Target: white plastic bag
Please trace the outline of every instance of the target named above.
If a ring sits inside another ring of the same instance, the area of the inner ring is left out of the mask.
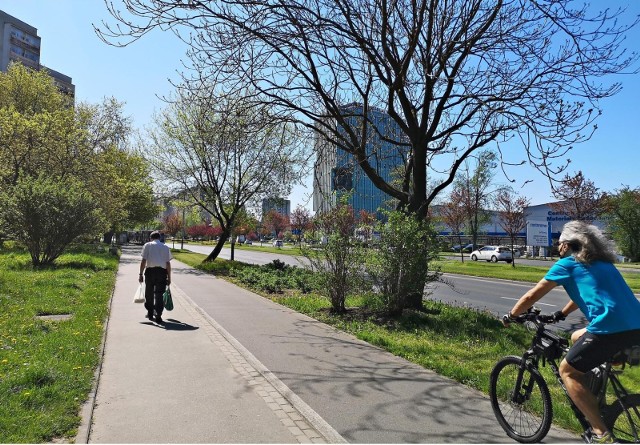
[[[144,303],[145,301],[145,291],[142,284],[140,284],[136,292],[135,291],[133,302],[136,303]]]

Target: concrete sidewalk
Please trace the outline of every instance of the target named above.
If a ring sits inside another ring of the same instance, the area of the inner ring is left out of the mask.
[[[107,329],[103,361],[93,407],[85,410],[84,424],[76,439],[80,443],[326,443],[326,439],[309,425],[303,418],[260,373],[256,371],[190,302],[178,285],[189,276],[179,277],[171,287],[175,308],[163,314],[164,326],[147,321],[143,305],[131,302],[138,283],[140,249],[125,247],[121,259]]]
[[[76,440],[80,443],[472,443],[511,442],[495,421],[487,396],[406,361],[319,322],[210,275],[203,274],[173,259],[172,290],[176,309],[163,314],[166,324],[162,326],[146,320],[144,305],[132,303],[138,275],[140,248],[124,247],[107,329],[103,362],[94,401],[83,416],[85,423]],[[553,428],[545,441],[551,443],[580,441],[573,435]]]

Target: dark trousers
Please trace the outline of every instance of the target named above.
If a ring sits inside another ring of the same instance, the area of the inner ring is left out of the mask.
[[[164,309],[163,294],[165,292],[167,284],[167,273],[166,269],[158,267],[153,268],[146,268],[144,273],[145,277],[145,307],[150,314],[155,309],[156,316],[161,316]]]

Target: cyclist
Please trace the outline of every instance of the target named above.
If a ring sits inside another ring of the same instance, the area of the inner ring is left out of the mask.
[[[570,397],[591,424],[592,433],[590,437],[592,443],[613,443],[615,439],[603,422],[596,398],[584,383],[583,377],[586,372],[603,363],[621,350],[640,343],[640,304],[614,264],[615,256],[612,244],[597,227],[578,221],[572,221],[564,225],[559,241],[560,259],[550,269],[542,280],[520,298],[509,313],[502,319],[505,326],[525,312],[557,285],[562,285],[571,299],[563,309],[552,314],[556,322],[564,319],[568,314],[579,308],[589,322],[587,326],[574,332],[571,337],[573,344],[560,365],[560,373]]]

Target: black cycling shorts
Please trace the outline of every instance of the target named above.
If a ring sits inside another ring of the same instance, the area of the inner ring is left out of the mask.
[[[605,362],[618,352],[634,345],[640,345],[640,330],[634,330],[611,334],[594,334],[586,331],[575,343],[570,349],[564,359],[574,368],[583,373],[587,372]]]

